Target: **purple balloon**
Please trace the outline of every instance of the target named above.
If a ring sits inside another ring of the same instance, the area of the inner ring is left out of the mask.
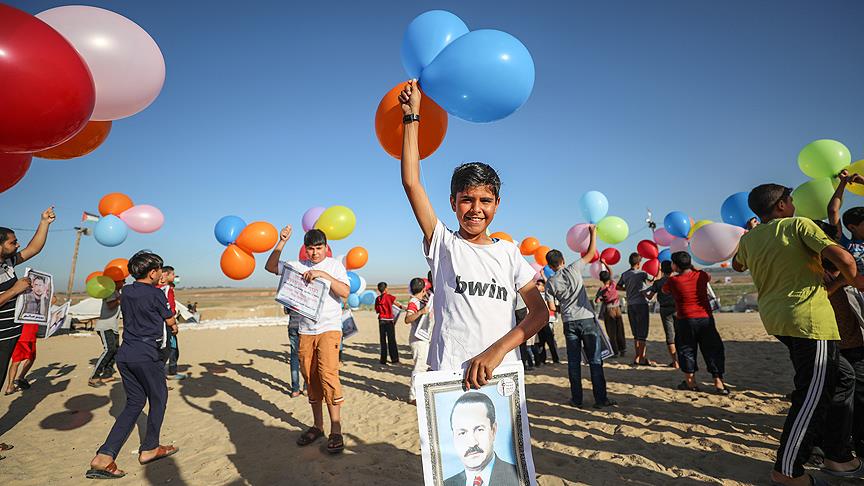
[[[317,221],[321,215],[326,209],[325,207],[312,207],[305,212],[302,218],[302,227],[305,233],[313,229]]]

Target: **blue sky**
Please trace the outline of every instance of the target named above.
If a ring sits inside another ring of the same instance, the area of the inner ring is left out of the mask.
[[[405,77],[398,54],[403,30],[416,15],[431,9],[448,9],[461,17],[471,29],[492,28],[511,32],[525,44],[535,60],[536,80],[532,96],[520,111],[500,122],[480,126],[453,118],[441,149],[423,162],[424,179],[438,215],[451,227],[456,224],[447,200],[451,170],[462,161],[486,160],[499,170],[503,181],[501,209],[492,226],[519,239],[533,235],[546,245],[563,249],[566,230],[581,219],[577,200],[586,190],[602,190],[610,200],[610,213],[627,219],[632,231],[643,227],[646,206],[660,219],[670,210],[682,210],[698,219],[719,219],[720,204],[729,195],[769,180],[796,186],[806,180],[795,161],[803,145],[821,137],[844,141],[856,160],[864,158],[863,29],[864,4],[856,1],[677,1],[529,2],[476,0],[465,2],[148,2],[83,1],[116,11],[140,24],[159,43],[167,64],[167,79],[160,97],[143,113],[116,122],[106,143],[91,155],[68,161],[36,160],[22,183],[0,195],[0,225],[34,229],[40,210],[55,203],[59,216],[54,229],[73,228],[84,210],[94,212],[102,194],[118,191],[163,210],[167,224],[151,235],[132,234],[120,247],[104,248],[88,237],[82,243],[75,287],[83,288],[83,277],[117,257],[127,257],[142,247],[155,250],[179,270],[184,285],[272,286],[276,279],[262,271],[266,255],[259,255],[256,274],[239,284],[222,275],[218,265],[222,248],[212,235],[213,223],[227,214],[299,227],[302,213],[311,206],[346,205],[354,209],[359,223],[350,238],[333,243],[337,255],[356,245],[368,248],[370,261],[360,273],[368,279],[403,283],[427,270],[418,246],[420,235],[400,185],[398,163],[378,146],[372,122],[380,97]],[[75,233],[58,230],[32,264],[66,283]],[[65,2],[30,0],[10,3],[33,14]],[[625,254],[648,234],[646,229],[617,247]],[[286,254],[294,256],[301,239],[295,235]],[[849,195],[847,204],[861,204],[861,198]],[[19,230],[19,237],[26,242],[32,233]]]

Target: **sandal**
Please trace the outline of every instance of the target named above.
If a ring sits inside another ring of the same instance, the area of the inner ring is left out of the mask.
[[[21,378],[23,379],[15,380],[15,382],[20,390],[27,390],[31,388],[31,386],[28,380]]]
[[[13,445],[5,443],[0,443],[0,451],[7,451],[13,449],[14,447]]]
[[[21,390],[16,386],[11,390],[6,390],[4,393],[5,396],[11,395]]]
[[[856,469],[849,471],[837,471],[833,470],[823,467],[820,470],[824,473],[831,476],[843,478],[864,478],[864,461],[859,461],[859,465]]]
[[[290,397],[292,398],[296,398],[301,396],[303,394],[299,391],[294,391],[296,392],[291,392]]]
[[[123,477],[127,474],[123,471],[119,471],[115,462],[112,462],[103,469],[99,469],[91,468],[86,472],[85,477],[89,479],[118,479]]]
[[[680,383],[677,387],[678,391],[679,390],[695,392],[701,391],[700,390],[698,386],[690,387],[685,380]]]
[[[717,388],[715,386],[714,394],[716,395],[727,396],[731,395],[729,389],[725,388]]]
[[[298,446],[306,446],[314,442],[318,439],[324,436],[324,432],[320,429],[313,426],[306,431],[298,438],[296,442]]]
[[[98,387],[106,386],[105,385],[102,381],[96,380],[88,380],[88,386],[95,388],[100,388]]]
[[[341,453],[344,449],[344,442],[342,434],[331,434],[328,439],[327,446],[327,451],[331,453]]]
[[[156,450],[156,455],[152,458],[145,461],[141,461],[141,455],[139,452],[139,462],[142,466],[173,455],[179,452],[179,448],[172,445],[166,446],[159,445]]]

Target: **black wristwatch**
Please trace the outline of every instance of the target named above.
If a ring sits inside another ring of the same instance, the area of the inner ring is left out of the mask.
[[[420,120],[420,115],[418,114],[405,114],[403,117],[403,124],[411,123],[416,121],[417,122],[421,121]]]

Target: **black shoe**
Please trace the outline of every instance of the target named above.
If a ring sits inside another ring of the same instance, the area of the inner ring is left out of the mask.
[[[573,400],[571,400],[567,403],[571,406],[578,409],[582,409],[583,408],[583,404],[581,402],[577,402]]]
[[[26,390],[31,388],[31,386],[29,382],[25,379],[18,379],[20,380],[15,380],[14,383],[22,390]]]
[[[600,409],[608,407],[613,407],[618,405],[617,402],[613,401],[614,400],[607,399],[606,401],[602,402],[595,403],[593,407],[597,409]]]

